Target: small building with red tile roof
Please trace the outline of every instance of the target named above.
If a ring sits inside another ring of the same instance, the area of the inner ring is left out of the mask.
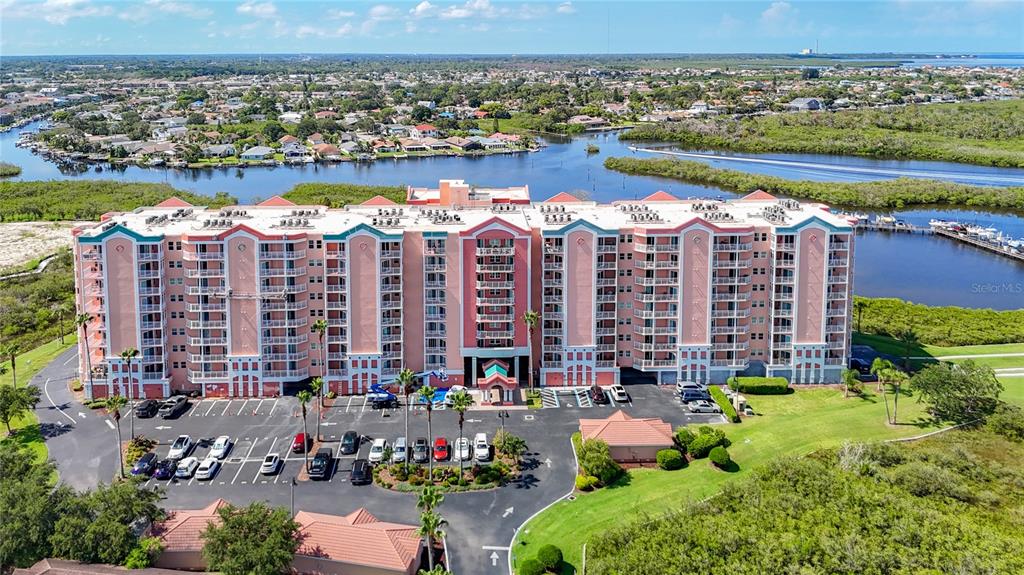
[[[188,202],[177,197],[170,197],[159,203],[154,207],[163,208],[168,208],[193,207],[193,205]]]
[[[600,439],[608,445],[612,458],[621,463],[655,462],[657,451],[674,447],[674,443],[671,425],[658,418],[635,418],[619,410],[604,419],[580,419],[579,424],[582,439]]]
[[[194,571],[206,570],[206,562],[202,555],[203,541],[200,534],[211,524],[218,525],[222,522],[217,510],[229,504],[224,499],[219,498],[203,508],[196,510],[176,510],[171,512],[166,520],[154,524],[152,534],[160,539],[163,550],[154,563],[155,567]]]
[[[300,526],[301,545],[292,563],[292,572],[322,575],[413,575],[420,567],[423,538],[417,535],[417,526],[385,522],[378,519],[363,507],[345,516],[339,516],[301,511],[296,514],[295,520]]]
[[[279,144],[295,143],[299,141],[298,138],[289,134],[287,134],[278,139]]]
[[[777,199],[775,196],[762,190],[757,190],[741,198],[740,201],[773,201]]]
[[[666,192],[662,191],[657,191],[642,199],[642,201],[647,202],[660,202],[658,201],[675,202],[680,200],[672,195]]]
[[[152,567],[148,568],[128,570],[124,567],[105,564],[89,564],[68,560],[48,558],[40,560],[29,568],[13,570],[13,575],[181,575],[180,571]]]
[[[378,194],[367,200],[361,203],[360,205],[371,206],[391,206],[398,205],[397,203],[383,196]]]
[[[543,201],[543,203],[570,203],[581,202],[585,201],[567,192],[560,192],[554,196]]]
[[[278,195],[275,195],[257,204],[257,206],[274,207],[288,207],[295,206],[296,204]]]

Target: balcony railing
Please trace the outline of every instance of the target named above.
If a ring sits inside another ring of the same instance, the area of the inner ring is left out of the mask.
[[[711,367],[735,368],[739,369],[746,368],[748,364],[747,361],[736,358],[731,359],[713,359],[709,362]]]
[[[512,330],[477,330],[477,339],[512,339],[514,333]]]
[[[495,298],[481,297],[477,299],[477,305],[484,305],[507,306],[515,304],[513,298]],[[562,303],[562,300],[561,296],[544,296],[544,303]],[[550,302],[548,298],[554,298]]]
[[[187,320],[187,327],[190,329],[225,329],[227,326],[227,321],[223,320]]]
[[[477,264],[477,272],[488,273],[510,273],[514,271],[514,266],[510,265],[494,264]]]
[[[223,277],[225,273],[223,269],[192,269],[190,268],[185,270],[185,276],[189,278],[216,277]]]
[[[795,283],[795,276],[791,275],[787,275],[783,276],[774,276],[774,283],[782,285],[791,285]]]
[[[597,253],[617,253],[617,245],[613,244],[599,244],[596,248]]]
[[[717,351],[739,351],[748,349],[750,343],[744,342],[728,342],[726,343],[713,343],[711,346],[712,350]]]
[[[750,316],[751,312],[750,308],[744,309],[736,309],[716,310],[712,310],[711,314],[713,318],[744,318]]]
[[[680,248],[679,244],[656,244],[634,243],[634,249],[639,252],[645,253],[664,252],[678,252]]]
[[[260,295],[263,297],[274,294],[294,294],[304,292],[307,290],[307,284],[301,283],[302,284],[286,285],[260,285]]]
[[[288,268],[290,267],[277,268],[261,267],[259,273],[261,277],[298,277],[306,275],[306,268],[302,267]]]
[[[510,256],[514,255],[514,247],[510,246],[508,247],[477,247],[476,252],[476,256]]]
[[[137,272],[137,277],[141,279],[157,279],[161,277],[161,271],[158,269],[139,269]]]
[[[193,346],[212,346],[227,345],[227,337],[188,337],[188,345]]]
[[[634,292],[634,299],[637,301],[650,303],[653,302],[679,302],[680,294],[647,294]]]
[[[220,251],[207,251],[203,252],[195,251],[183,251],[182,256],[185,261],[199,261],[222,260],[224,256],[224,252]]]
[[[307,359],[309,355],[308,351],[298,351],[293,353],[265,353],[260,356],[263,361],[302,361]]]
[[[738,269],[750,267],[752,264],[752,259],[716,259],[714,261],[714,267],[718,268],[733,269]]]
[[[510,314],[477,314],[477,323],[509,322],[514,321],[514,315]],[[545,318],[551,314],[545,313]]]
[[[712,335],[746,334],[749,330],[749,327],[745,325],[735,325],[731,326],[712,326],[711,331]]]
[[[793,317],[793,310],[784,308],[778,308],[774,310],[774,315],[777,317]]]
[[[138,261],[159,261],[161,257],[161,252],[157,251],[156,252],[150,251],[145,252],[138,252],[137,257]]]
[[[306,250],[278,250],[274,251],[264,250],[259,251],[259,258],[262,260],[277,260],[298,259],[302,259],[306,257]]]
[[[283,301],[269,300],[263,302],[262,307],[263,311],[296,311],[306,309],[308,305],[307,300],[295,301]]]
[[[843,284],[847,283],[848,276],[844,275],[828,275],[828,282],[831,283]]]
[[[657,335],[672,335],[677,334],[679,330],[677,327],[656,326],[649,327],[645,326],[634,325],[633,329],[634,333],[645,336],[650,335],[650,336]]]
[[[831,324],[825,326],[825,333],[844,333],[848,331],[846,325],[837,325]]]
[[[640,260],[633,260],[637,268],[644,269],[675,269],[679,267],[679,262],[670,260],[658,260],[654,261]]]
[[[261,322],[261,327],[272,328],[297,328],[307,325],[308,317],[303,316],[289,319],[277,319],[265,320]]]
[[[221,380],[227,380],[230,374],[226,371],[201,371],[189,369],[187,373],[190,380],[212,381]]]
[[[710,299],[714,302],[729,301],[748,301],[751,297],[751,292],[734,292],[732,293],[713,293]]]
[[[650,359],[634,358],[633,362],[633,366],[638,369],[672,368],[677,366],[677,360]]]
[[[751,276],[718,276],[713,278],[712,283],[715,285],[745,285],[751,283]]]
[[[678,348],[678,344],[668,343],[650,343],[633,341],[633,343],[635,350],[651,352],[664,351],[673,351]]]
[[[212,295],[221,297],[226,294],[227,288],[224,286],[188,286],[187,291],[187,295]],[[140,287],[140,295],[143,294]]]
[[[655,319],[678,318],[679,314],[678,310],[652,310],[634,309],[634,316],[643,319]]]
[[[715,243],[713,248],[717,251],[728,251],[732,252],[743,251],[749,251],[753,249],[753,243]]]
[[[481,281],[477,283],[477,287],[484,289],[514,289],[514,281]],[[545,285],[546,287],[549,280],[544,280]],[[560,283],[555,285],[561,285]]]
[[[634,277],[636,284],[644,286],[674,286],[678,285],[678,278],[668,277],[656,277],[652,278],[637,276]],[[614,280],[612,280],[613,284]]]
[[[281,379],[289,379],[304,378],[308,377],[309,371],[307,367],[302,369],[290,370],[264,370],[263,373],[264,378]]]
[[[302,335],[290,336],[282,336],[264,337],[260,340],[263,345],[285,345],[306,343],[308,340],[308,334],[300,334]]]
[[[219,363],[227,361],[227,356],[224,354],[202,354],[188,353],[187,356],[189,362],[196,363]]]
[[[382,250],[380,253],[382,259],[396,259],[401,257],[401,250]]]
[[[843,267],[849,264],[849,258],[831,258],[827,261],[829,266]]]

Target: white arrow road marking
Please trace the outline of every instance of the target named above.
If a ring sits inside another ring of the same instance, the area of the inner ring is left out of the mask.
[[[468,419],[467,418],[466,423],[479,423],[483,421],[479,419],[478,419]]]
[[[160,425],[162,426],[157,426],[153,429],[159,430],[163,430],[172,429],[172,426],[166,426]]]
[[[112,430],[115,429],[115,425],[108,419],[104,419],[105,422]]]
[[[551,459],[549,458],[547,458],[544,463],[545,463],[548,468],[550,468],[552,463]]]
[[[328,426],[337,425],[337,422],[322,422],[321,425],[324,426]]]
[[[514,510],[514,507],[508,507],[504,512],[502,516],[504,518],[508,517],[509,515],[513,514]]]
[[[82,412],[78,412],[78,416],[83,419],[85,419],[87,418],[86,414]]]
[[[499,556],[496,552],[492,551],[491,555],[489,556],[491,560],[492,566],[496,566],[499,558]]]

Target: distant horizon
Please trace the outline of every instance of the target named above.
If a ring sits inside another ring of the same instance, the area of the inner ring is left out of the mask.
[[[1011,0],[774,0],[642,2],[567,0],[416,0],[396,2],[260,0],[0,0],[0,56],[63,56],[323,54],[418,55],[514,55],[797,54],[807,49],[822,54],[1010,54],[1024,46],[1024,3]]]
[[[798,59],[820,59],[862,57],[884,59],[917,59],[924,57],[955,59],[991,58],[998,59],[1024,58],[1024,52],[931,52],[912,51],[908,52],[838,52],[805,54],[788,52],[631,52],[609,53],[568,52],[532,53],[459,53],[373,52],[238,52],[122,53],[32,54],[0,54],[0,60],[7,58],[112,58],[181,57],[287,57],[302,56],[412,57],[465,58],[530,57],[590,57],[594,58],[647,57],[669,58],[680,57],[754,57],[777,56]]]

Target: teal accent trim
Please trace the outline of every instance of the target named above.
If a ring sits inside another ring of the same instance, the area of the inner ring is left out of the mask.
[[[85,243],[89,244],[100,243],[108,237],[117,233],[121,233],[128,236],[141,243],[163,242],[164,236],[145,236],[126,227],[119,223],[95,236],[79,236],[78,243]]]
[[[507,377],[508,373],[506,369],[502,366],[498,364],[494,364],[485,369],[485,377],[490,377],[495,374],[497,374],[503,377]]]
[[[829,223],[817,216],[814,216],[797,225],[788,227],[780,227],[775,229],[775,233],[794,233],[812,224],[818,224],[833,232],[842,233],[852,233],[854,229],[850,226],[837,226]]]
[[[605,235],[618,236],[618,231],[601,228],[590,222],[583,219],[579,219],[566,225],[561,228],[552,230],[545,230],[541,233],[543,237],[559,237],[564,236],[573,230],[579,227],[583,227],[592,231],[599,235]]]
[[[447,232],[433,231],[427,231],[423,233],[423,237],[427,239],[445,239],[449,236]]]
[[[401,241],[403,235],[399,234],[387,234],[364,223],[361,223],[339,234],[332,234],[323,236],[325,241],[343,241],[347,239],[352,235],[362,231],[369,233],[384,241]]]

